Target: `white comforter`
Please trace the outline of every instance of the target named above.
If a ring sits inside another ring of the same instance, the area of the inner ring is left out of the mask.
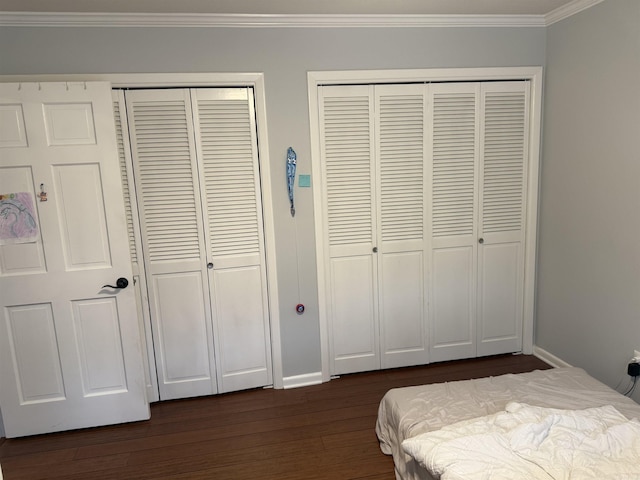
[[[404,450],[430,472],[444,480],[468,480],[559,479],[640,480],[640,423],[637,419],[629,420],[610,405],[582,410],[563,410],[531,406],[521,403],[512,402],[507,405],[506,411],[446,426],[439,430],[421,434],[403,441],[402,446]]]

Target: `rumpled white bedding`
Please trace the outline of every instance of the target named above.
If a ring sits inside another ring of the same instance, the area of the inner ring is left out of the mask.
[[[492,377],[392,389],[386,393],[380,404],[376,430],[382,451],[393,456],[397,480],[435,480],[437,476],[432,475],[403,450],[401,444],[403,440],[425,433],[437,430],[447,425],[504,411],[508,402],[517,402],[551,408],[566,409],[581,409],[612,405],[629,419],[640,418],[640,405],[598,381],[579,368],[565,367],[519,374],[510,374]]]
[[[640,422],[636,419],[629,420],[611,405],[580,410],[565,410],[533,406],[511,401],[502,412],[456,423],[403,441],[402,448],[431,473],[443,480],[486,480],[541,479],[568,480],[572,479],[625,480],[640,480]]]

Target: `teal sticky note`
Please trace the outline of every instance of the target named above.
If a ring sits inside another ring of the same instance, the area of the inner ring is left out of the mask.
[[[299,187],[310,187],[311,183],[310,175],[305,175],[301,174],[300,176],[299,174]]]

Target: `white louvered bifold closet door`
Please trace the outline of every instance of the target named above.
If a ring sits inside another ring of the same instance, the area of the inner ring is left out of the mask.
[[[428,136],[431,140],[430,176],[431,196],[430,224],[431,234],[430,328],[431,360],[436,361],[473,357],[476,353],[475,322],[477,246],[478,145],[479,127],[479,83],[452,84],[431,84],[430,91],[431,111]]]
[[[430,314],[431,336],[431,361],[438,361],[521,351],[522,345],[525,209],[526,190],[528,113],[528,82],[488,82],[476,84],[444,84],[431,86],[432,116],[431,177],[431,293]]]
[[[319,87],[320,138],[322,163],[322,179],[321,183],[323,204],[324,267],[326,271],[327,315],[329,328],[330,372],[337,374],[380,369],[377,276],[375,210],[376,201],[374,191],[376,184],[374,154],[375,150],[373,113],[374,105],[373,86]]]
[[[483,241],[479,245],[478,333],[478,355],[489,355],[520,350],[522,345],[524,256],[527,171],[529,100],[529,82],[482,83],[481,99],[480,176],[479,230],[478,235]]]
[[[145,378],[147,390],[147,398],[151,403],[159,400],[151,324],[147,292],[147,282],[143,262],[141,236],[135,191],[134,179],[124,94],[123,90],[112,90],[112,94],[120,170],[122,181],[129,243],[133,272],[133,287],[135,291],[141,330],[141,337],[144,341],[143,345]]]
[[[200,196],[190,96],[189,89],[133,90],[125,92],[135,174],[149,293],[160,398],[169,399],[211,394],[217,392],[211,322],[211,308],[208,289],[207,264]]]
[[[220,393],[272,384],[269,323],[262,212],[253,91],[247,88],[213,88],[192,90],[192,101],[203,198],[203,207],[209,280],[212,301],[213,323],[218,385]]]
[[[378,289],[380,320],[381,368],[390,368],[427,363],[429,359],[426,290],[426,245],[425,218],[427,205],[425,201],[426,188],[425,147],[426,85],[379,85],[375,87],[376,181],[377,238]]]

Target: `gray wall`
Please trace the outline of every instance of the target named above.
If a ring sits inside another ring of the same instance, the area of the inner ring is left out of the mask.
[[[306,72],[320,70],[518,66],[545,65],[545,30],[541,28],[310,28],[146,28],[3,28],[0,32],[0,74],[109,73],[142,72],[264,72],[267,104],[268,129],[277,232],[277,259],[283,365],[284,377],[321,371],[315,256],[314,226],[311,188],[297,189],[297,214],[295,219],[290,218],[285,177],[285,159],[287,147],[292,146],[298,153],[298,173],[310,175],[310,139]],[[307,312],[299,317],[293,309],[298,302],[306,303]]]
[[[634,350],[640,350],[640,5],[637,0],[609,0],[547,28],[547,62],[545,88],[537,296],[536,344],[573,365],[583,367],[591,374],[613,387],[621,380],[627,384],[626,365]],[[633,397],[640,401],[640,391]]]

